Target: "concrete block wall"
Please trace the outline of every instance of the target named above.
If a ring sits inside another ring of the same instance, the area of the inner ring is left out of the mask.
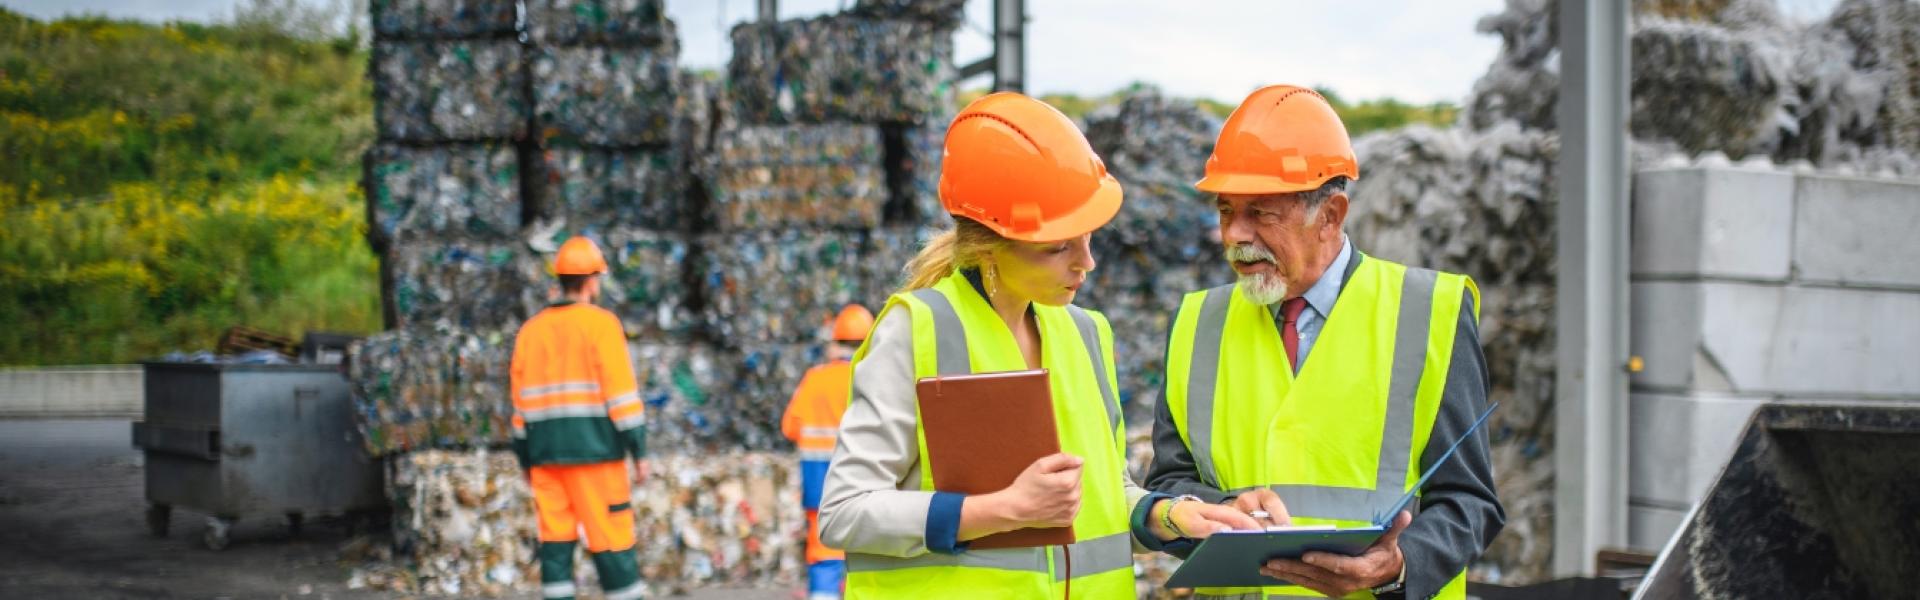
[[[1920,287],[1920,182],[1854,178],[1747,168],[1677,168],[1636,172],[1634,181],[1630,335],[1633,354],[1644,359],[1644,369],[1632,376],[1629,475],[1629,544],[1637,549],[1659,550],[1717,476],[1754,410],[1767,402],[1920,402]]]
[[[31,368],[0,368],[0,418],[93,417],[138,417],[143,411],[144,383],[142,367],[138,365],[87,365]]]

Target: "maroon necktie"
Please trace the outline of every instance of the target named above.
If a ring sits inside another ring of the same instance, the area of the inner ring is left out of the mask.
[[[1299,316],[1306,306],[1306,300],[1302,297],[1296,297],[1283,302],[1280,313],[1281,319],[1281,325],[1280,330],[1284,347],[1288,357],[1291,368],[1297,373],[1300,365],[1298,356],[1299,336],[1296,324]]]

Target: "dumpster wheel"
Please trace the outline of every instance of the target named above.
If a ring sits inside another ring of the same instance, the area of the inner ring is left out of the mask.
[[[170,526],[171,506],[166,504],[151,504],[147,510],[146,517],[149,532],[153,537],[160,538],[166,537]]]

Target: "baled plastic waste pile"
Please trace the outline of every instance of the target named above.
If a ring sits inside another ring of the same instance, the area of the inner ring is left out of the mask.
[[[732,451],[703,456],[671,455],[654,458],[648,480],[632,489],[639,559],[651,595],[682,593],[691,588],[720,584],[732,586],[794,582],[803,565],[785,541],[804,535],[805,515],[789,498],[799,493],[795,462],[787,454]],[[402,560],[372,564],[354,571],[349,586],[432,593],[463,597],[496,596],[537,587],[536,528],[530,493],[523,471],[510,452],[482,450],[430,450],[408,453],[391,462],[390,491],[395,499],[395,553]],[[578,567],[576,577],[583,589],[597,589],[595,570]],[[574,564],[591,565],[582,549]]]
[[[380,254],[389,330],[355,347],[351,373],[368,450],[393,464],[396,547],[354,547],[384,556],[355,574],[360,585],[466,596],[525,592],[534,588],[532,512],[520,470],[506,448],[511,414],[508,367],[516,328],[559,293],[547,266],[563,240],[581,234],[598,242],[609,262],[598,304],[620,316],[648,415],[655,479],[635,492],[640,515],[641,564],[656,594],[691,587],[792,581],[801,572],[804,535],[790,445],[779,433],[779,415],[803,372],[824,360],[821,325],[843,304],[857,301],[878,309],[937,213],[939,144],[952,109],[950,31],[937,14],[906,5],[863,7],[861,14],[770,25],[793,59],[829,71],[785,88],[808,102],[792,118],[739,110],[740,91],[755,82],[721,81],[677,70],[677,39],[657,0],[419,0],[378,3],[374,64],[381,139],[367,156],[369,240]]]

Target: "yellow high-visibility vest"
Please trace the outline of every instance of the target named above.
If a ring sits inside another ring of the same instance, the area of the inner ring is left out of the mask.
[[[1076,542],[1066,547],[971,550],[952,555],[932,554],[901,558],[847,552],[847,595],[848,599],[1058,599],[1066,590],[1070,564],[1072,599],[1122,600],[1135,598],[1130,516],[1121,475],[1125,468],[1124,435],[1117,395],[1110,326],[1101,314],[1074,306],[1056,307],[1032,305],[1041,340],[1042,366],[1049,370],[1056,424],[1062,451],[1084,458],[1081,508],[1073,523]],[[1023,370],[1028,368],[1019,346],[999,316],[964,276],[956,272],[932,287],[892,296],[881,314],[905,305],[911,316],[916,377]],[[923,460],[918,481],[907,481],[905,489],[934,490],[932,469]],[[926,456],[925,430],[916,428],[920,456]],[[855,355],[855,373],[868,348],[864,347]]]
[[[1249,301],[1233,284],[1188,294],[1183,300],[1169,341],[1166,401],[1174,423],[1192,455],[1201,480],[1232,494],[1264,487],[1277,491],[1297,525],[1368,526],[1377,512],[1387,510],[1418,481],[1420,459],[1440,407],[1464,294],[1472,292],[1477,320],[1478,287],[1466,276],[1413,268],[1366,256],[1342,289],[1335,308],[1312,346],[1312,361],[1293,373],[1275,319],[1267,307]],[[1308,588],[1275,586],[1263,588],[1202,588],[1198,598],[1322,597]],[[1442,589],[1439,598],[1464,598],[1464,571]],[[1372,596],[1363,591],[1348,598]]]

